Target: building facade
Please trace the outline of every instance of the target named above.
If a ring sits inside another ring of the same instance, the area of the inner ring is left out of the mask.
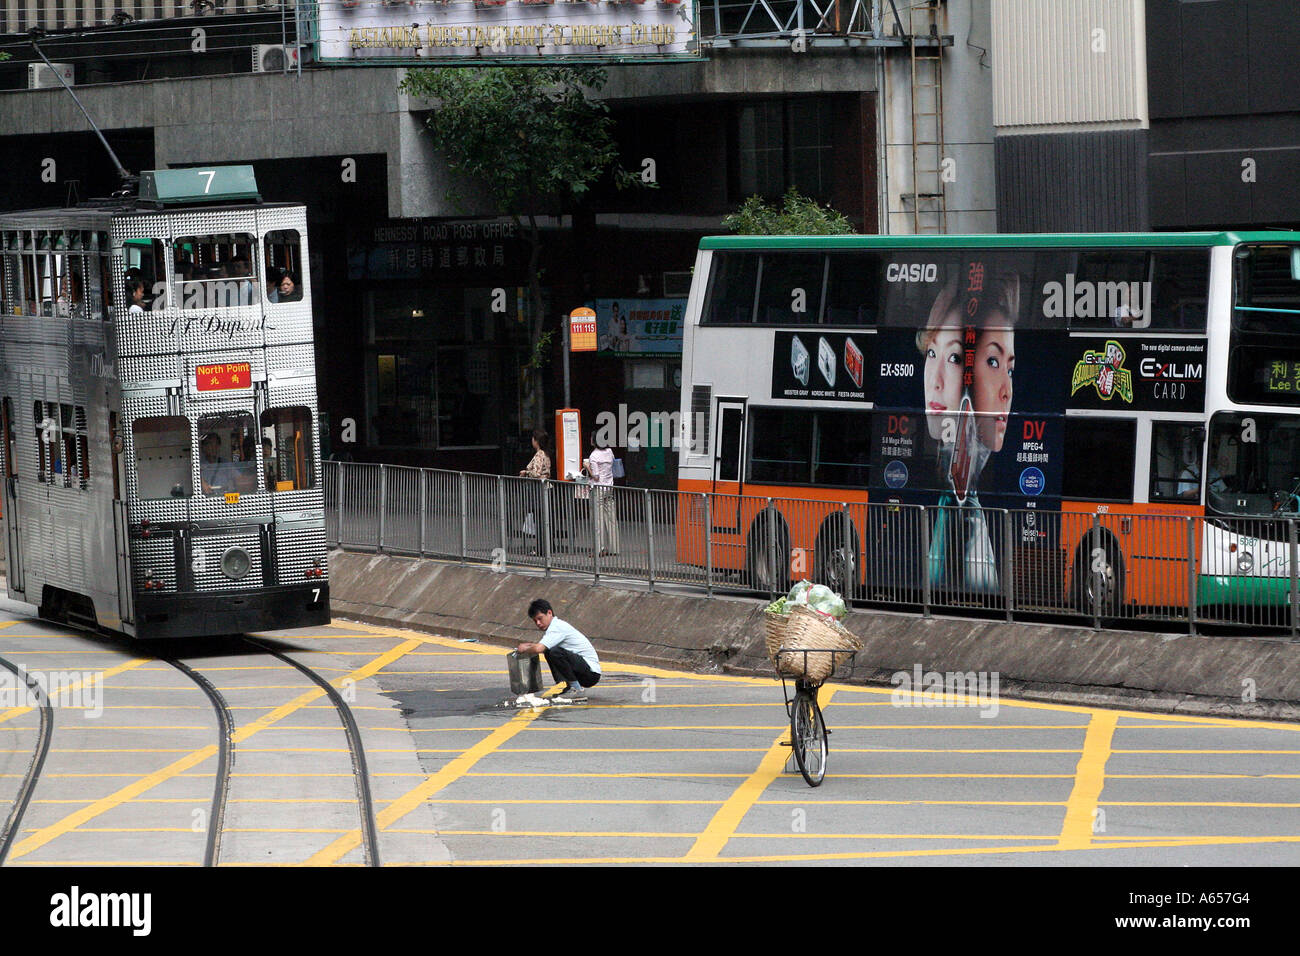
[[[476,190],[454,181],[424,122],[433,105],[398,92],[403,67],[337,67],[311,62],[312,7],[277,4],[137,1],[123,9],[105,2],[0,0],[0,89],[0,159],[13,174],[0,185],[0,209],[57,206],[115,189],[117,176],[76,105],[30,49],[24,31],[105,24],[100,30],[47,36],[41,47],[52,64],[69,64],[76,94],[130,170],[242,162],[253,166],[265,199],[305,202],[311,234],[319,386],[331,451],[362,459],[514,474],[527,461],[529,428],[548,423],[564,396],[558,343],[548,356],[540,394],[523,367],[529,363],[527,253],[517,227]],[[697,241],[753,193],[776,199],[791,186],[845,213],[862,232],[987,232],[996,228],[992,86],[992,39],[989,0],[935,0],[914,4],[758,1],[698,8],[699,59],[614,65],[600,95],[614,115],[623,167],[654,170],[655,190],[599,190],[578,206],[548,210],[541,263],[548,325],[580,305],[598,305],[604,315],[653,316],[667,328],[686,294]],[[589,427],[604,413],[623,420],[679,407],[680,357],[665,334],[653,347],[605,330],[601,352],[572,355],[570,397]],[[630,482],[670,486],[676,473],[673,436],[655,434],[622,449]]]

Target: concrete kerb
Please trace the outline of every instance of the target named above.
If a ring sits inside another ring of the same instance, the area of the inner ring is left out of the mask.
[[[1005,697],[1184,714],[1300,720],[1300,644],[1272,638],[1196,636],[1096,630],[1066,625],[1026,624],[853,610],[845,624],[865,641],[848,682],[892,685],[891,678],[901,672],[999,673],[999,693]],[[530,600],[546,596],[559,614],[589,636],[603,657],[635,663],[679,667],[700,672],[772,676],[763,641],[763,601],[646,592],[561,577],[549,578],[440,561],[334,551],[330,563],[332,605],[336,616],[507,645],[534,638],[536,631],[525,615]]]

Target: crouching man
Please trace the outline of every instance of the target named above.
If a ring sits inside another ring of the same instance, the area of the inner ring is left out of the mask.
[[[539,643],[519,643],[516,651],[523,656],[543,654],[555,682],[566,684],[556,699],[571,702],[581,702],[587,699],[585,690],[595,685],[601,678],[601,667],[594,647],[584,635],[571,625],[556,616],[548,600],[538,598],[532,601],[528,609],[528,616],[544,634]]]

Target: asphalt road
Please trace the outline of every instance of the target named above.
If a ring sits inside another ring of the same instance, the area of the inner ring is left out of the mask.
[[[929,698],[878,688],[827,684],[821,698],[831,735],[827,780],[814,790],[789,765],[788,728],[779,682],[771,679],[692,674],[609,662],[588,704],[519,709],[500,705],[510,697],[503,648],[336,620],[330,627],[279,634],[271,642],[340,687],[363,732],[384,865],[535,863],[1000,865],[1011,866],[1274,866],[1300,863],[1300,725],[1134,713],[986,698]],[[4,865],[199,864],[214,780],[217,721],[197,687],[139,643],[94,638],[0,610],[0,656],[32,673],[80,675],[95,694],[71,690],[55,709],[50,754]],[[234,761],[219,864],[362,864],[355,776],[336,713],[292,668],[232,640],[172,648],[223,692],[235,717]],[[35,747],[38,711],[12,695],[0,702],[0,812],[7,815]]]

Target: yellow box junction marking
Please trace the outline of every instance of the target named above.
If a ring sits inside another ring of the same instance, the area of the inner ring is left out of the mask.
[[[218,746],[213,744],[193,752],[42,829],[13,846],[8,859],[12,861],[28,854],[100,815],[136,797],[201,763],[218,752]],[[295,712],[325,694],[324,689],[316,688],[271,711],[232,734],[232,744],[238,744]],[[419,646],[418,642],[409,640],[379,656],[350,674],[333,682],[337,687],[347,680],[359,681],[371,676],[378,670]]]
[[[391,803],[376,815],[376,830],[384,830],[415,809],[427,799],[461,778],[481,759],[490,754],[529,725],[541,710],[528,710],[521,712],[414,788]],[[316,866],[335,864],[361,843],[360,829],[349,832],[307,860],[305,865]]]
[[[729,840],[735,833],[743,818],[754,805],[768,786],[779,777],[793,750],[783,745],[783,739],[789,732],[788,726],[766,753],[755,772],[736,789],[731,796],[715,814],[684,857],[688,861],[716,860]],[[820,706],[825,708],[838,689],[833,686],[822,686],[818,698]]]

